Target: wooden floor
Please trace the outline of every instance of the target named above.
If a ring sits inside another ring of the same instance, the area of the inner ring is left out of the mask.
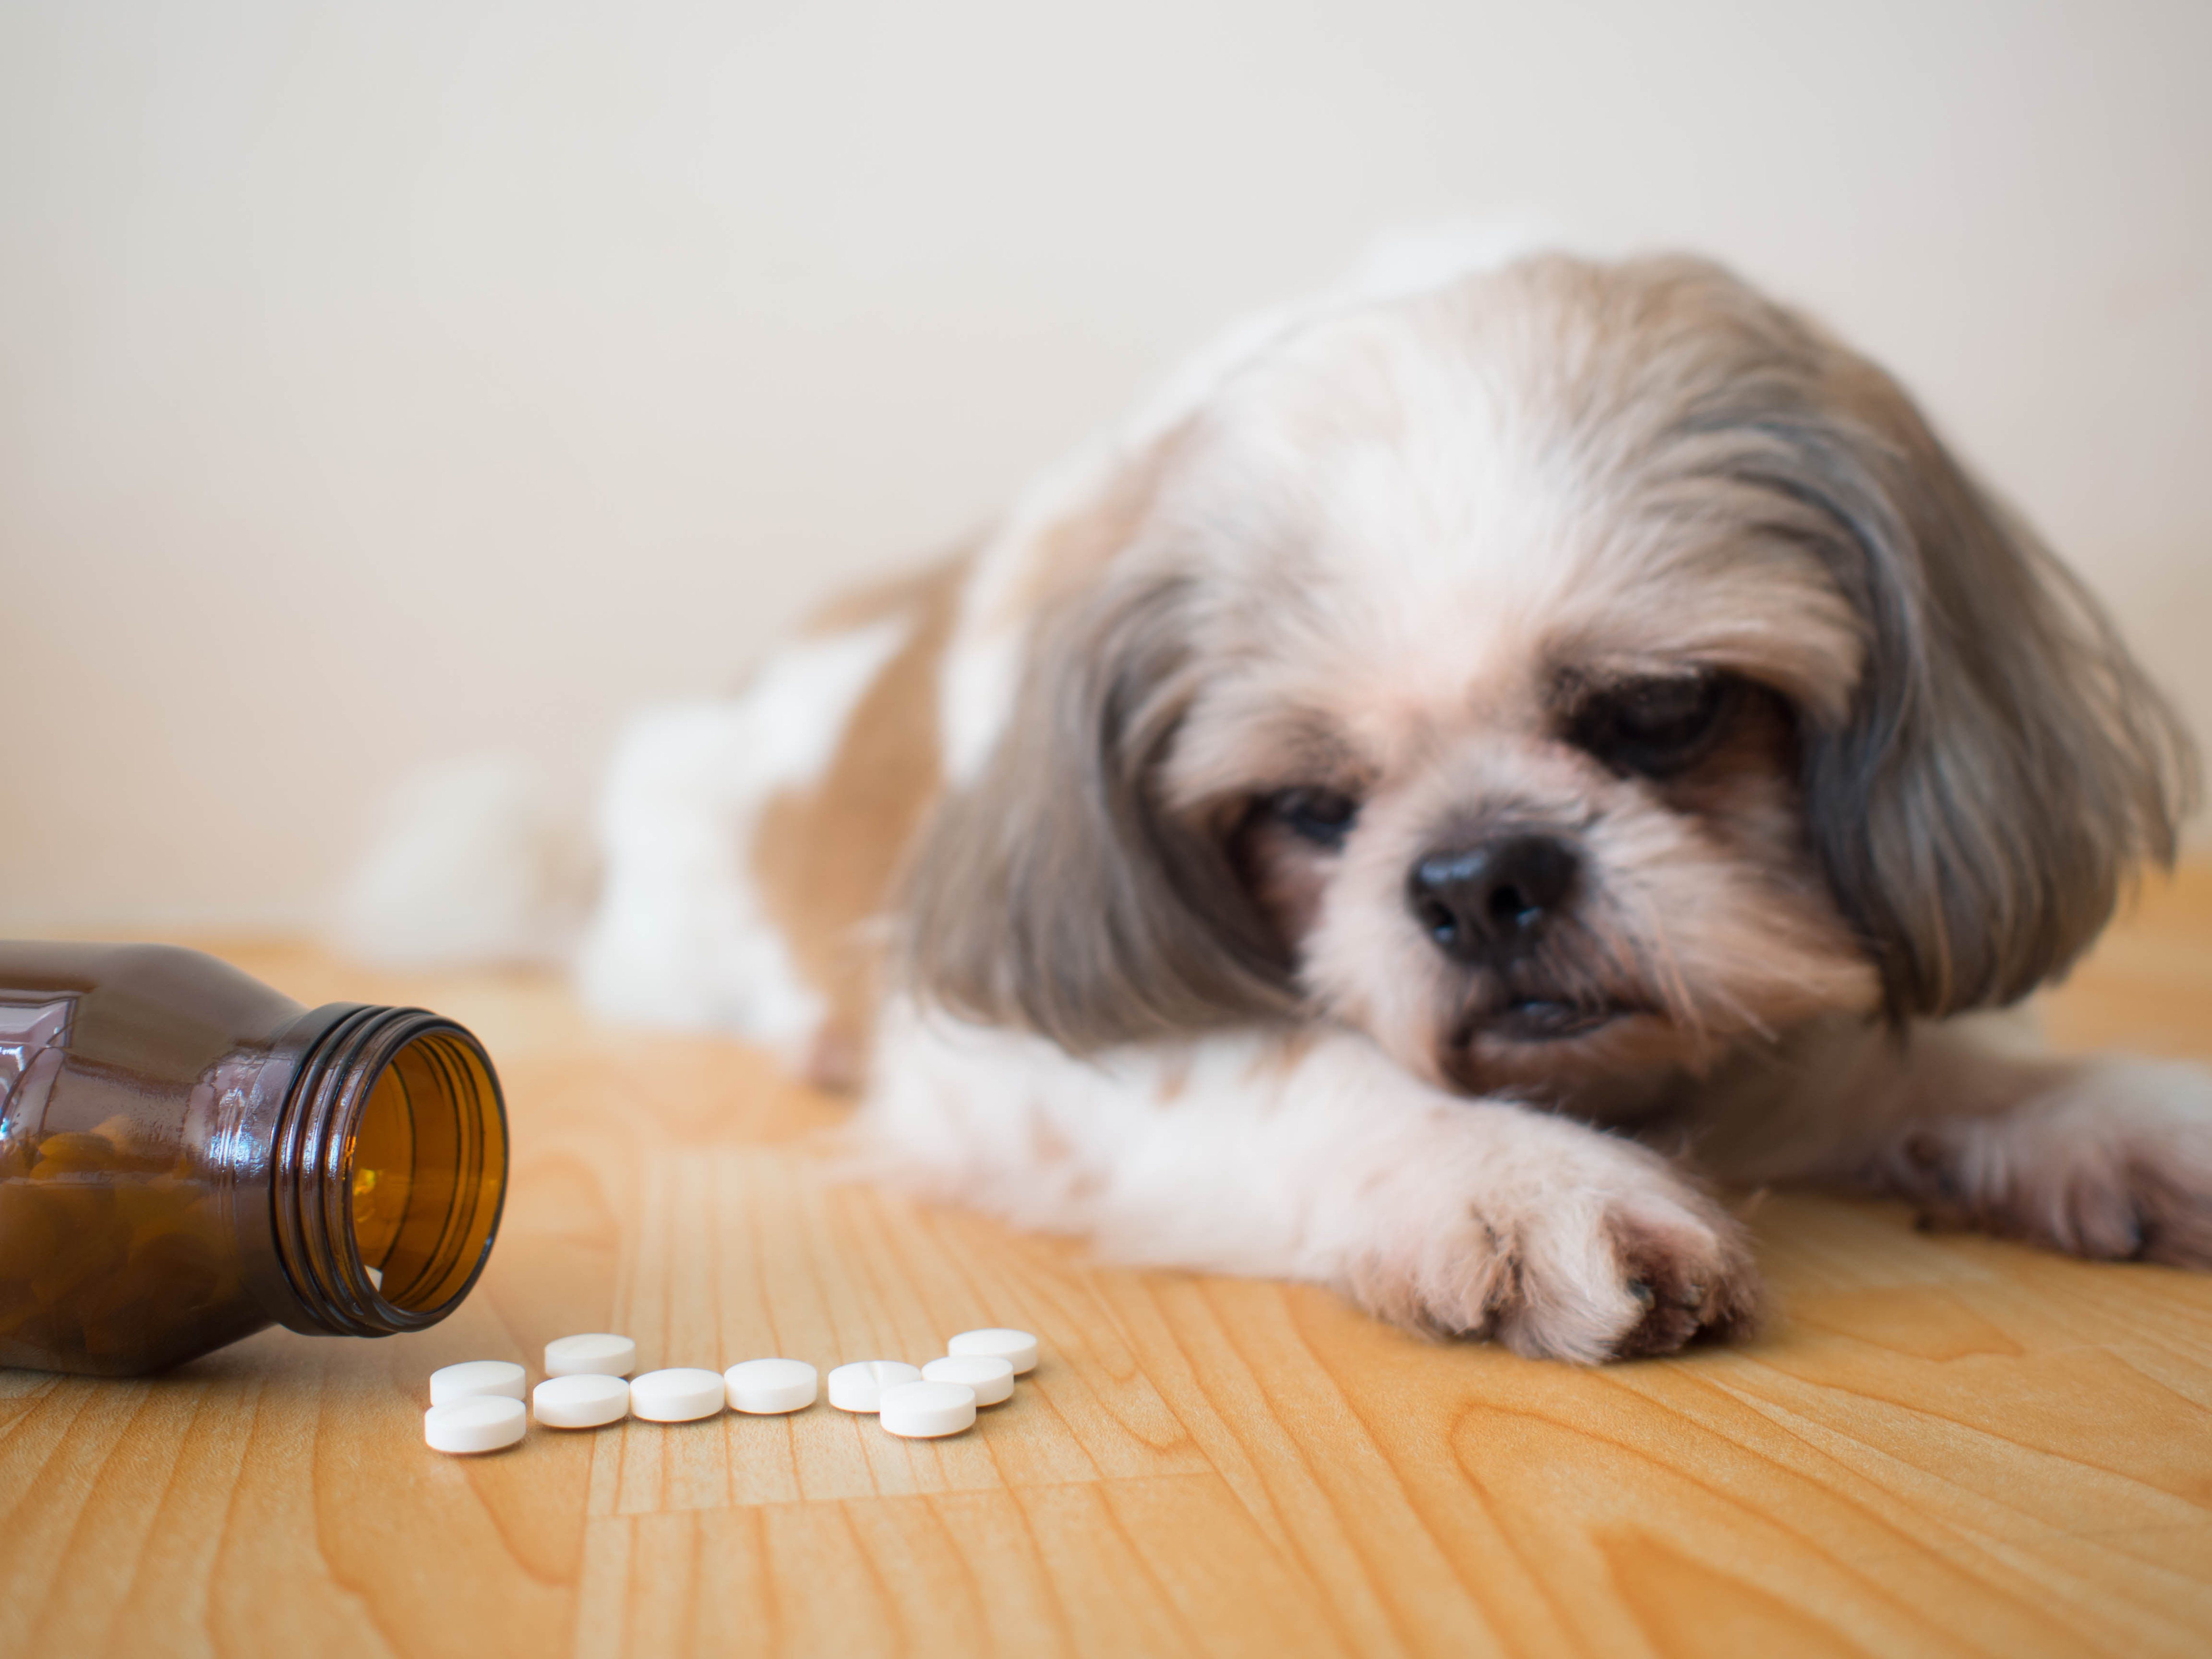
[[[1992,1241],[1920,1235],[1897,1207],[1773,1194],[1753,1215],[1781,1317],[1753,1346],[1588,1371],[1409,1340],[1316,1290],[1088,1267],[1078,1249],[829,1183],[811,1150],[838,1114],[732,1047],[592,1028],[552,984],[517,979],[377,980],[294,948],[226,952],[302,1000],[421,1000],[470,1023],[501,1061],[519,1151],[501,1243],[479,1291],[441,1328],[379,1343],[267,1334],[162,1379],[119,1384],[0,1372],[0,1654],[878,1654],[1834,1656],[2212,1653],[2212,1281],[2154,1267],[2082,1266]],[[419,1442],[426,1374],[464,1358],[532,1359],[550,1336],[603,1328],[634,1334],[647,1365],[934,1355],[946,1334],[983,1323],[1036,1330],[1046,1357],[1014,1401],[957,1441],[906,1444],[838,1412],[532,1436],[514,1451],[470,1461],[436,1456]],[[2212,1058],[2212,872],[2155,894],[2051,1010],[2058,1037]]]

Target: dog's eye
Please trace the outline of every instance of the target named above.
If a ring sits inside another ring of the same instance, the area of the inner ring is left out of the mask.
[[[1724,729],[1725,719],[1735,704],[1742,683],[1728,675],[1710,673],[1633,680],[1607,688],[1583,703],[1575,713],[1569,730],[1570,739],[1616,770],[1662,778],[1681,771],[1702,759]]]
[[[1304,787],[1283,790],[1266,799],[1266,810],[1295,834],[1319,846],[1330,848],[1340,848],[1358,814],[1358,803],[1348,795],[1328,788]]]

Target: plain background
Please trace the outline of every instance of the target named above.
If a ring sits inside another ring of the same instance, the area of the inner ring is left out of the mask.
[[[1239,313],[1330,279],[1378,228],[1459,218],[1533,217],[1601,244],[1676,244],[1715,252],[1819,313],[1905,377],[1970,460],[2021,502],[2102,592],[2202,732],[2212,726],[2212,5],[2155,4],[1301,3],[931,4],[7,0],[0,5],[0,929],[312,926],[394,784],[421,764],[489,748],[537,756],[574,811],[628,710],[725,688],[763,642],[842,578],[924,552],[985,520],[1024,477]]]

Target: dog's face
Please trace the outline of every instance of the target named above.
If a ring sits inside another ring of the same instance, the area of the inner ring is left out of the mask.
[[[1461,295],[1314,338],[1238,385],[1162,509],[1215,600],[1194,606],[1192,651],[1208,664],[1164,768],[1172,808],[1207,817],[1319,1006],[1368,1030],[1412,1070],[1478,1090],[1539,1087],[1706,1060],[1747,1030],[1778,1030],[1825,1006],[1872,1006],[1876,979],[1819,878],[1799,804],[1796,707],[1844,704],[1865,650],[1847,605],[1808,552],[1722,510],[1693,515],[1644,468],[1611,477],[1559,427],[1559,389],[1512,385],[1480,313]],[[1208,503],[1225,496],[1246,504],[1225,528],[1213,526]]]
[[[1867,651],[1856,617],[1817,556],[1745,498],[1687,476],[1652,424],[1684,369],[1654,359],[1686,343],[1607,337],[1618,320],[1583,306],[1503,302],[1494,285],[1473,285],[1322,329],[1252,366],[1182,441],[1188,453],[1162,495],[1152,534],[1199,588],[1185,625],[1202,673],[1164,765],[1170,809],[1208,819],[1320,1008],[1367,1029],[1410,1070],[1474,1091],[1554,1091],[1601,1078],[1703,1065],[1747,1033],[1778,1032],[1818,1010],[1875,1006],[1877,978],[1821,879],[1802,815],[1797,711],[1844,708]]]
[[[1025,1021],[1077,1048],[1237,1018],[1331,1018],[1361,1026],[1416,1074],[1467,1091],[1587,1100],[1617,1081],[1686,1074],[1822,1012],[1939,1013],[2017,996],[2070,959],[2105,920],[2130,862],[2167,849],[2187,764],[2172,722],[2076,588],[1973,488],[1881,373],[1711,266],[1676,260],[1608,268],[1547,258],[1307,325],[1248,360],[1142,460],[1142,500],[1036,627],[1024,687],[985,775],[942,808],[908,893],[921,987],[971,1013]]]

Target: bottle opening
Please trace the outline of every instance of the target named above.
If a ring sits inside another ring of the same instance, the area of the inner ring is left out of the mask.
[[[381,1300],[408,1313],[430,1314],[443,1309],[465,1291],[487,1249],[501,1207],[507,1165],[503,1121],[495,1108],[496,1084],[473,1046],[441,1032],[409,1041],[389,1061],[368,1091],[346,1158],[350,1230],[362,1265]]]
[[[421,1329],[445,1317],[467,1293],[485,1264],[502,1208],[508,1153],[503,1104],[496,1076],[480,1043],[460,1025],[419,1009],[331,1006],[307,1018],[313,1035],[287,1096],[271,1189],[279,1258],[296,1308],[279,1316],[299,1330],[369,1335]]]

